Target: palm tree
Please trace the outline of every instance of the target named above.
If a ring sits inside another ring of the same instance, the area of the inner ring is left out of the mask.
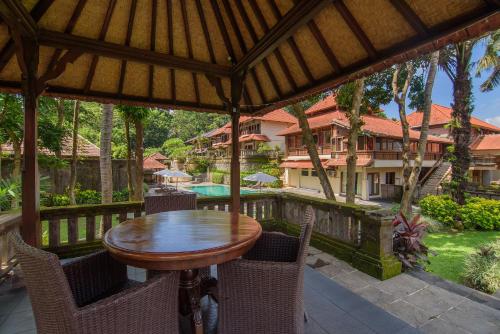
[[[125,128],[125,132],[127,151],[127,185],[129,196],[129,201],[133,199],[134,195],[134,186],[132,174],[132,149],[130,131],[130,125],[132,117],[131,113],[129,112],[130,108],[125,106],[118,106],[118,109],[124,121]]]
[[[474,46],[478,40],[475,39],[448,46],[441,51],[440,65],[453,83],[452,119],[450,123],[451,135],[454,142],[452,153],[452,159],[451,194],[454,200],[459,204],[465,204],[465,193],[468,181],[468,172],[471,161],[471,156],[469,147],[471,140],[471,124],[470,120],[473,109],[472,100],[472,85],[471,72],[473,64],[472,61],[472,51]]]
[[[100,147],[100,167],[101,181],[102,203],[112,203],[112,193],[113,189],[112,180],[112,159],[111,140],[113,121],[113,104],[103,104],[102,106]]]
[[[497,30],[486,37],[486,46],[485,51],[483,55],[477,63],[476,70],[476,77],[480,77],[481,73],[487,70],[491,70],[491,72],[488,76],[486,80],[482,83],[480,88],[482,92],[490,91],[494,88],[500,84],[500,59],[499,55],[500,49],[500,30]]]

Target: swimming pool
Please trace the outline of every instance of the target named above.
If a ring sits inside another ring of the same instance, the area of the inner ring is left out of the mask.
[[[193,186],[185,187],[185,188],[198,194],[202,196],[207,196],[211,197],[220,196],[229,196],[230,194],[230,190],[229,186],[221,185],[207,185],[201,186]],[[248,194],[255,193],[256,191],[245,189],[240,189],[240,194]]]

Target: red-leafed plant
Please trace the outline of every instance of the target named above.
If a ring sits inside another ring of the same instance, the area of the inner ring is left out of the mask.
[[[426,232],[427,225],[419,222],[420,218],[420,215],[416,215],[409,223],[405,216],[400,212],[393,220],[393,225],[394,229],[393,234],[393,250],[395,254],[403,264],[405,268],[417,268],[424,269],[425,264],[429,264],[428,255],[429,253],[434,254],[423,243],[423,238]]]

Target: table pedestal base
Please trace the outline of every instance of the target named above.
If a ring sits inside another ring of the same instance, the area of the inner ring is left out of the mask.
[[[179,290],[179,309],[182,316],[189,316],[191,321],[192,333],[199,334],[203,334],[203,328],[202,313],[200,303],[200,278],[198,274],[198,269],[190,269],[186,270],[182,270],[181,272]]]

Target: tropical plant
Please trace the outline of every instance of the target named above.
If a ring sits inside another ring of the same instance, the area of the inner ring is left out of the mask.
[[[480,77],[482,72],[486,71],[491,70],[491,71],[486,80],[482,83],[480,88],[482,92],[491,91],[500,84],[500,59],[499,55],[500,51],[500,30],[497,30],[486,37],[485,45],[486,44],[485,50],[483,56],[479,60],[476,65],[476,77]]]
[[[478,290],[491,294],[496,292],[500,287],[500,240],[495,242],[480,246],[476,252],[468,256],[465,260],[464,272],[463,273],[462,278],[465,285]]]
[[[421,209],[421,213],[426,216],[430,217],[437,220],[441,223],[452,226],[457,219],[459,211],[458,212],[459,207],[457,203],[453,201],[451,197],[447,195],[428,195],[419,201],[419,205]]]
[[[11,209],[13,201],[19,202],[20,200],[21,191],[20,178],[10,178],[8,179],[0,179],[0,211],[3,211]]]
[[[421,216],[415,215],[410,223],[401,211],[393,220],[393,250],[395,254],[402,263],[405,268],[415,268],[424,269],[426,263],[429,264],[428,255],[431,251],[424,245],[423,240],[426,230],[427,225],[419,222]]]

